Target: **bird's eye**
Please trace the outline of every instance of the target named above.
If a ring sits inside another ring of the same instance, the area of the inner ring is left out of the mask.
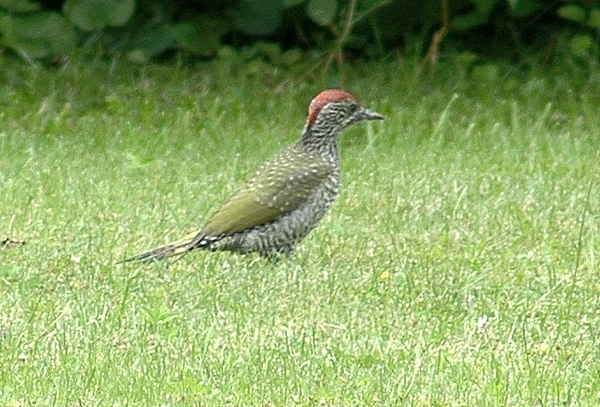
[[[355,113],[357,111],[358,107],[356,104],[353,104],[349,105],[348,111],[351,115]]]

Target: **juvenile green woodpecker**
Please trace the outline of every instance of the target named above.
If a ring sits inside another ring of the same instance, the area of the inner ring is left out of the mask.
[[[313,99],[309,107],[306,124],[299,141],[266,161],[243,186],[226,201],[208,220],[201,230],[181,240],[129,258],[123,261],[156,261],[198,249],[214,250],[225,250],[242,253],[257,252],[263,256],[283,255],[291,256],[295,247],[316,225],[332,205],[339,191],[341,180],[340,163],[337,146],[337,139],[340,132],[350,125],[365,120],[380,120],[384,118],[381,114],[360,106],[356,98],[343,90],[331,89],[322,92]]]

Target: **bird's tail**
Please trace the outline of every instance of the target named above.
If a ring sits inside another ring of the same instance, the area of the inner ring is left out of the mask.
[[[162,260],[166,258],[177,256],[188,252],[199,246],[197,241],[202,240],[202,235],[196,231],[195,233],[191,234],[180,240],[157,248],[120,261],[119,263],[123,263],[137,261],[148,263]]]

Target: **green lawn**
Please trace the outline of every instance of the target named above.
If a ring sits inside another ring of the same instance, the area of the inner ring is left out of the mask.
[[[570,72],[512,73],[493,83],[476,81],[452,63],[439,67],[436,78],[413,79],[413,72],[394,63],[361,67],[347,73],[346,88],[366,105],[388,116],[386,121],[358,125],[344,133],[341,142],[344,182],[340,197],[322,224],[301,243],[293,260],[271,263],[253,255],[195,252],[174,263],[116,265],[116,261],[192,232],[264,159],[298,139],[309,102],[324,86],[253,73],[214,64],[189,68],[170,66],[132,67],[120,62],[71,63],[58,68],[4,67],[0,75],[0,237],[26,241],[26,245],[0,249],[0,406],[385,406],[596,406],[600,404],[600,186],[597,157],[600,146],[600,80],[579,78]]]

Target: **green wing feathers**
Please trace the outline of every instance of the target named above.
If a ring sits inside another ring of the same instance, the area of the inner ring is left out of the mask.
[[[333,164],[316,155],[300,155],[289,149],[275,156],[261,167],[250,181],[235,194],[209,219],[202,231],[205,235],[214,237],[233,234],[268,223],[296,209],[309,199],[310,197],[334,171]]]
[[[309,199],[335,171],[335,165],[318,155],[300,154],[292,147],[275,156],[261,166],[252,179],[233,195],[207,222],[203,229],[180,240],[127,259],[122,262],[136,261],[151,262],[182,254],[198,247],[210,247],[210,243],[217,241],[226,236],[232,235],[273,221],[299,207]]]

